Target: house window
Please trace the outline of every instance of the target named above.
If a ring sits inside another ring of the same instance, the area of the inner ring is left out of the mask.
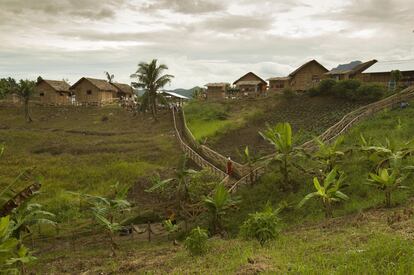
[[[313,75],[312,78],[312,82],[319,82],[320,80],[319,76],[317,75]]]
[[[41,97],[45,95],[44,94],[43,92],[39,94]]]
[[[92,91],[91,90],[87,90],[87,95],[91,95],[92,93]]]
[[[284,88],[284,83],[283,82],[279,82],[278,83],[277,82],[275,86],[277,87],[275,88]]]

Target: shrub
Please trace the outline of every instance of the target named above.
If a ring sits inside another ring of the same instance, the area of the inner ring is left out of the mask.
[[[309,89],[307,90],[309,91],[307,91],[309,95],[309,96],[313,97],[318,96],[321,94],[319,88],[317,87],[313,87]]]
[[[248,219],[243,223],[240,229],[240,233],[243,238],[248,239],[256,239],[263,246],[267,241],[273,240],[277,238],[279,234],[279,226],[280,220],[278,216],[279,210],[273,210],[271,206],[268,203],[262,212],[257,212],[253,214],[250,214]]]
[[[332,91],[335,96],[348,99],[352,99],[352,100],[356,98],[357,90],[361,85],[361,82],[357,80],[343,80],[335,83],[336,84],[332,87]]]
[[[327,95],[332,94],[332,89],[335,85],[338,82],[333,79],[323,79],[319,84],[317,89],[319,95]]]
[[[193,229],[192,230],[186,239],[184,243],[186,248],[190,253],[190,254],[194,256],[204,254],[207,250],[208,231],[199,227],[197,227]]]
[[[379,84],[375,83],[363,83],[357,90],[355,95],[353,99],[356,100],[378,100],[385,96],[386,91],[385,87]]]
[[[287,98],[291,98],[295,96],[295,93],[293,89],[289,88],[284,88],[282,92],[283,96]]]

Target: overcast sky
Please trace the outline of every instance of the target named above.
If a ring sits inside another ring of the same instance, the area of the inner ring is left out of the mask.
[[[47,79],[68,79],[73,83],[82,76],[104,78],[104,70],[114,74],[116,81],[130,83],[129,75],[135,71],[138,63],[156,58],[170,67],[169,73],[176,76],[170,88],[189,88],[209,82],[232,82],[248,71],[252,71],[264,78],[286,75],[304,62],[316,59],[329,69],[339,64],[357,60],[367,61],[371,59],[388,60],[414,59],[414,9],[413,0],[241,0],[26,0],[0,0],[0,77],[11,76],[17,78],[35,78],[40,75]]]

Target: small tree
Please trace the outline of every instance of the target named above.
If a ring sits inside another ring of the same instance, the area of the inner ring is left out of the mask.
[[[171,221],[172,220],[168,219],[163,222],[163,225],[166,230],[168,234],[168,239],[170,239],[170,236],[177,232],[179,230],[179,226]]]
[[[319,145],[319,150],[315,153],[315,157],[324,167],[323,172],[327,173],[337,166],[337,165],[342,159],[346,152],[342,151],[341,151],[339,147],[343,144],[344,140],[344,136],[341,136],[336,139],[334,143],[331,144],[325,143],[319,139],[315,139]]]
[[[326,177],[323,182],[322,186],[316,176],[313,181],[316,192],[312,192],[305,196],[303,200],[299,203],[298,207],[302,207],[308,200],[314,197],[319,197],[323,204],[325,212],[325,216],[330,219],[333,215],[332,204],[341,200],[349,200],[348,196],[340,191],[343,182],[345,178],[343,173],[338,173],[337,169],[333,169]]]
[[[284,184],[290,185],[289,169],[291,158],[298,155],[299,151],[293,147],[292,136],[292,131],[291,127],[289,123],[278,123],[274,128],[270,127],[264,132],[258,132],[262,137],[274,146],[275,150],[275,155],[274,160],[279,164],[279,168],[284,180]]]
[[[114,234],[122,230],[123,226],[118,222],[116,221],[117,217],[130,209],[131,204],[127,201],[126,197],[128,192],[128,187],[122,186],[118,183],[112,186],[114,191],[113,198],[107,198],[98,196],[88,195],[76,193],[71,194],[76,194],[84,198],[89,205],[94,218],[97,223],[107,234],[112,254],[115,257],[118,246],[114,239]]]
[[[391,195],[394,190],[408,188],[400,184],[405,180],[406,176],[400,174],[399,170],[395,168],[393,169],[386,169],[380,168],[376,174],[372,173],[369,174],[368,184],[375,187],[384,192],[385,198],[385,203],[387,208],[391,208]]]
[[[255,214],[249,214],[249,218],[244,222],[240,228],[240,233],[243,238],[248,239],[256,239],[263,246],[267,242],[275,239],[278,237],[280,229],[280,219],[278,215],[280,211],[280,208],[274,210],[268,203],[263,210],[264,211],[253,213]]]
[[[256,181],[256,177],[253,173],[254,169],[255,169],[254,164],[256,163],[257,159],[254,155],[251,154],[248,146],[246,146],[245,149],[241,155],[243,159],[243,162],[246,163],[247,166],[249,170],[250,178],[250,183],[254,183]]]
[[[206,253],[207,249],[208,231],[199,227],[197,227],[193,229],[192,230],[184,242],[185,246],[192,256],[196,256],[201,255]]]
[[[204,204],[208,210],[211,217],[211,222],[210,222],[213,233],[220,233],[223,229],[222,220],[225,215],[227,210],[238,203],[238,201],[232,199],[230,192],[226,188],[223,183],[219,183],[213,192],[212,196],[208,196],[204,198]]]
[[[400,70],[394,70],[392,71],[391,72],[391,80],[394,82],[395,86],[393,88],[394,90],[398,88],[398,85],[400,81],[403,77],[403,75]]]
[[[24,106],[24,108],[25,118],[27,122],[31,122],[33,121],[30,115],[29,106],[29,102],[32,97],[34,93],[35,82],[30,80],[20,80],[19,85],[18,83],[16,93],[22,101]]]

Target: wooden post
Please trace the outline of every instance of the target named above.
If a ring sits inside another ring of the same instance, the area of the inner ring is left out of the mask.
[[[147,223],[148,240],[148,242],[151,242],[151,224],[149,220]]]

